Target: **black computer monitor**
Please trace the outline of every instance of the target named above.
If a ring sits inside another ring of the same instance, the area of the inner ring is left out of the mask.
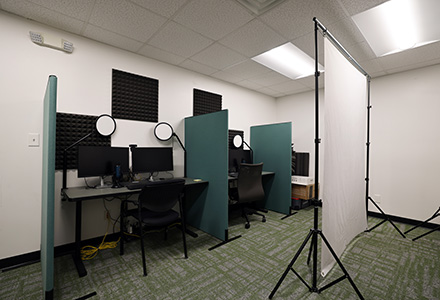
[[[173,171],[173,149],[170,147],[137,147],[132,149],[132,169],[133,173],[150,173],[164,171]]]
[[[250,150],[236,149],[230,149],[229,152],[229,157],[228,170],[230,173],[234,172],[238,172],[240,163],[252,163],[251,155]]]
[[[129,173],[129,149],[122,147],[89,146],[78,146],[78,178],[87,177],[113,175],[115,171],[116,165],[120,165],[120,171],[123,173]]]

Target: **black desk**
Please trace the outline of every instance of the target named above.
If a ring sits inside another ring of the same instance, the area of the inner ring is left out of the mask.
[[[82,212],[82,201],[87,200],[98,199],[108,197],[117,197],[133,195],[140,193],[141,189],[130,190],[125,187],[119,188],[103,188],[99,189],[83,187],[72,187],[74,188],[61,189],[61,199],[76,203],[75,220],[75,248],[73,256],[74,262],[80,277],[87,276],[87,271],[81,259],[81,234]],[[207,181],[189,178],[185,178],[185,187],[201,184],[206,184],[209,182]]]

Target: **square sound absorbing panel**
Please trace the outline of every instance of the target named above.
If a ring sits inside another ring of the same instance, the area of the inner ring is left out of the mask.
[[[56,113],[56,170],[62,170],[63,166],[63,153],[65,149],[86,135],[95,130],[95,123],[98,117],[98,116],[81,115],[64,113]],[[77,152],[78,146],[111,146],[111,137],[103,137],[96,132],[67,151],[67,169],[77,169]]]
[[[229,130],[228,131],[228,141],[229,149],[235,149],[235,147],[233,143],[233,139],[236,135],[240,135],[244,141],[244,131],[237,130],[233,130],[231,129]],[[243,145],[240,147],[243,148]]]
[[[195,89],[193,91],[193,115],[195,116],[215,112],[222,110],[222,95],[216,94],[201,90]]]
[[[158,80],[114,69],[112,71],[112,116],[115,118],[151,122],[158,122]]]

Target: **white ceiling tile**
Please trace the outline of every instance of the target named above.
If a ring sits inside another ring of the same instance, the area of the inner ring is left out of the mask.
[[[247,59],[246,57],[218,43],[215,43],[210,46],[195,55],[191,57],[191,59],[200,63],[210,66],[219,70],[224,69]]]
[[[256,90],[259,92],[275,98],[281,97],[286,95],[285,93],[278,91],[276,91],[272,89],[265,87],[261,88]]]
[[[142,46],[142,43],[114,33],[102,29],[98,27],[92,25],[88,25],[84,32],[84,36],[94,40],[114,46],[128,51],[135,52]]]
[[[131,0],[131,2],[135,3],[147,9],[163,16],[167,18],[169,18],[175,14],[177,10],[185,4],[185,1],[167,0]]]
[[[315,89],[315,77],[314,75],[312,76],[305,77],[297,80],[295,80],[299,83],[307,87]],[[325,72],[322,72],[320,76],[319,77],[319,83],[323,83],[325,79],[324,78]]]
[[[262,86],[268,86],[290,81],[291,79],[284,76],[283,75],[273,71],[269,71],[269,72],[250,77],[248,80],[251,82],[258,84]]]
[[[364,37],[358,28],[353,21],[351,17],[347,17],[335,23],[330,24],[326,27],[329,32],[334,36],[334,38],[338,40],[338,42],[346,47],[351,45],[365,41]]]
[[[202,74],[209,75],[210,75],[218,71],[218,70],[211,67],[195,61],[190,60],[186,60],[180,64],[180,66],[185,68]]]
[[[367,0],[369,1],[363,0],[339,0],[345,9],[349,14],[351,16],[369,9],[381,4],[390,0]]]
[[[89,38],[160,61],[175,65],[228,82],[243,86],[274,97],[295,93],[314,88],[314,77],[300,79],[284,87],[283,76],[251,60],[252,57],[287,42],[291,42],[313,58],[315,54],[313,17],[317,17],[322,23],[371,77],[375,77],[440,63],[440,48],[439,43],[385,57],[377,58],[360,33],[350,16],[371,8],[387,0],[287,0],[259,15],[251,12],[235,0],[19,0],[0,0],[0,9],[43,24]],[[318,38],[319,62],[325,66],[322,34]],[[271,0],[253,0],[260,6]],[[319,85],[323,86],[325,71],[320,78]]]
[[[373,60],[371,59],[376,59],[376,55],[375,54],[372,50],[371,48],[366,41],[363,41],[363,42],[356,44],[351,45],[346,47],[346,49],[354,59],[360,63],[366,61]]]
[[[235,76],[242,79],[246,79],[250,77],[255,76],[259,74],[268,73],[271,69],[268,68],[264,66],[249,59],[243,62],[233,66],[224,70],[227,73]]]
[[[148,45],[144,45],[138,52],[138,54],[144,55],[144,56],[158,60],[170,64],[177,65],[181,63],[185,60],[185,58],[158,48]]]
[[[314,0],[300,1],[290,0],[279,5],[261,16],[260,19],[280,34],[289,40],[297,38],[314,30],[314,25],[313,18],[316,17],[320,22],[329,24],[347,16],[345,14],[336,1],[328,1]]]
[[[36,4],[29,2],[25,1],[3,0],[1,2],[1,8],[7,11],[24,17],[38,22],[44,24],[63,30],[77,34],[79,34],[84,25],[83,21],[67,16],[57,12],[52,11],[46,8]]]
[[[217,40],[221,38],[252,20],[253,16],[245,9],[240,5],[233,1],[227,0],[194,0],[186,6],[175,16],[174,21],[184,25],[192,30],[212,39]]]
[[[220,43],[234,50],[250,57],[255,56],[282,44],[287,41],[285,39],[259,20],[255,19],[219,41]]]
[[[292,40],[292,43],[312,58],[314,59],[315,57],[315,53],[314,32],[312,32],[307,34],[296,39]],[[321,34],[318,31],[318,47],[319,63],[323,65],[324,65],[324,41]]]
[[[290,80],[290,81],[278,84],[273,85],[267,87],[274,90],[286,93],[299,92],[301,92],[309,90],[313,90],[313,88],[308,87],[294,80]]]
[[[46,8],[80,20],[85,21],[87,20],[94,5],[94,1],[84,0],[77,0],[73,1],[69,0],[29,0],[29,1],[42,6]]]
[[[387,70],[387,74],[391,74],[401,72],[407,71],[420,68],[426,67],[438,64],[440,64],[440,58],[438,59],[437,59],[429,61],[424,61],[410,65],[399,66],[399,67]]]
[[[213,43],[213,41],[191,30],[181,26],[174,22],[169,22],[166,26],[159,31],[149,42],[149,44],[158,48],[163,49],[175,54],[185,57],[189,57],[197,53],[208,46]]]
[[[223,71],[219,71],[212,74],[211,75],[212,77],[228,82],[232,83],[236,84],[235,83],[243,80],[243,78],[227,72]]]
[[[90,17],[90,23],[102,28],[128,37],[137,41],[145,42],[165,23],[166,19],[143,8],[130,2],[123,0],[96,0],[95,8]]]
[[[238,85],[252,90],[256,90],[265,87],[257,83],[247,80],[243,80],[235,83]]]
[[[380,64],[386,69],[392,69],[399,68],[404,65],[410,66],[413,65],[418,65],[423,62],[432,60],[440,58],[440,42],[436,42],[431,44],[412,49],[389,55],[385,56],[379,58]]]

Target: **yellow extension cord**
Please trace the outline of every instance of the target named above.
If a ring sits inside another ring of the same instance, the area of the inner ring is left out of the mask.
[[[103,238],[102,242],[101,243],[98,247],[88,245],[81,248],[81,259],[84,260],[90,260],[92,259],[98,254],[99,250],[109,249],[116,248],[116,247],[120,240],[120,236],[117,241],[109,242],[105,242],[105,239],[108,233],[108,231],[111,221],[110,223],[110,218],[111,217],[107,216],[108,222],[106,233]],[[144,232],[146,233],[159,232],[163,230],[151,230],[151,231]],[[139,235],[131,234],[124,232],[124,234],[132,236],[139,237]],[[176,225],[180,224],[180,221],[179,223],[175,223],[168,226],[168,228],[170,228]]]
[[[111,221],[110,223],[110,218],[111,217],[107,216],[108,223],[106,232],[101,243],[98,247],[90,246],[91,245],[83,246],[81,249],[81,259],[84,260],[89,260],[93,259],[98,253],[100,249],[101,250],[115,248],[120,240],[120,238],[119,237],[117,241],[109,242],[105,242],[105,239],[108,233],[108,231]]]

